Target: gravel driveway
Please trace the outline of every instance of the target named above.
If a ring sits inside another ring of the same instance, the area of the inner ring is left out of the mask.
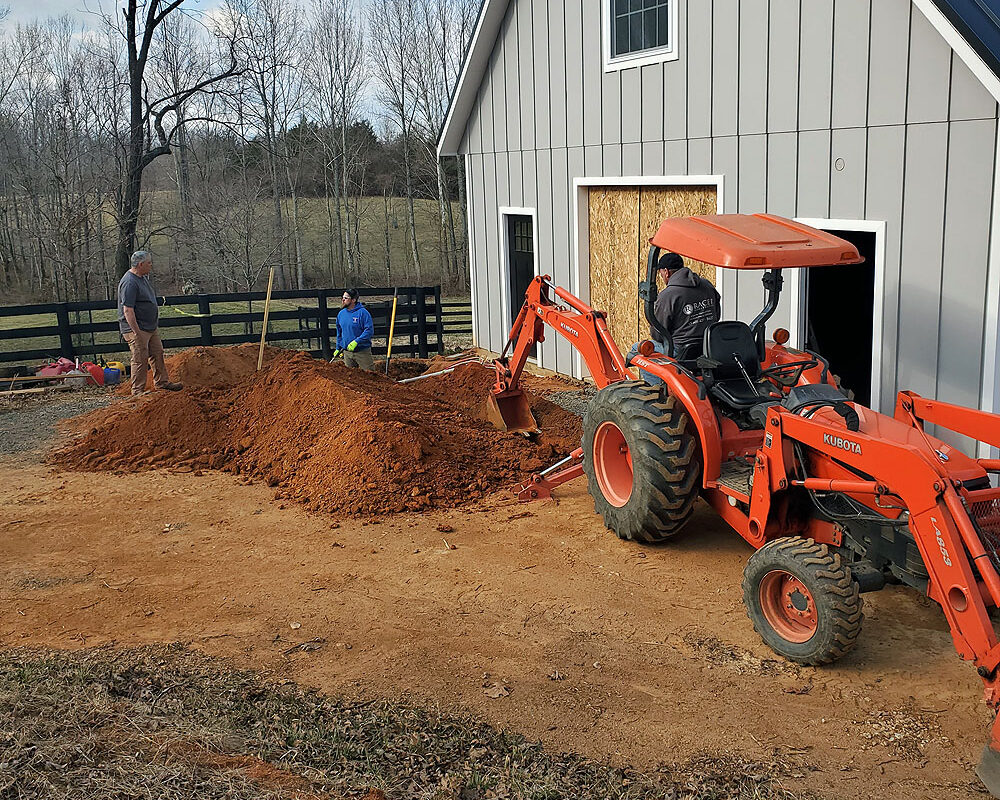
[[[108,404],[112,398],[112,391],[95,387],[20,399],[0,400],[0,458],[8,458],[16,455],[19,460],[39,461],[43,459],[58,433],[58,423],[62,420],[79,415]]]

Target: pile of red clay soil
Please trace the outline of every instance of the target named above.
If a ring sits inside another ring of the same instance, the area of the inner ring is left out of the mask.
[[[171,380],[180,382],[189,387],[216,387],[229,385],[256,371],[259,354],[259,345],[250,343],[231,347],[195,347],[172,356],[166,360],[167,370]],[[267,364],[287,353],[279,348],[265,347],[264,363]],[[128,394],[131,390],[130,384],[126,381],[119,390],[118,394]],[[147,389],[154,389],[151,371],[147,379]]]
[[[533,441],[494,429],[481,413],[493,376],[480,365],[464,366],[452,373],[403,386],[377,373],[367,373],[276,349],[269,351],[265,369],[256,373],[256,350],[252,362],[246,361],[245,348],[198,348],[171,358],[169,366],[187,386],[181,393],[158,392],[136,401],[126,399],[77,419],[74,426],[81,435],[52,456],[55,463],[67,469],[133,472],[161,467],[184,471],[219,469],[276,487],[278,497],[292,499],[318,511],[375,516],[396,512],[458,507],[511,485],[580,446],[579,418],[541,398],[529,397],[543,433]]]

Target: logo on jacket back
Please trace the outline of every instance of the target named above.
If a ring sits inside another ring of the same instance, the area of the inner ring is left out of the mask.
[[[862,451],[860,444],[840,437],[836,437],[829,434],[823,434],[823,443],[846,451],[854,454],[861,455]]]
[[[713,298],[709,298],[695,303],[690,303],[686,304],[682,307],[682,311],[686,316],[690,316],[695,313],[713,309],[715,302]]]

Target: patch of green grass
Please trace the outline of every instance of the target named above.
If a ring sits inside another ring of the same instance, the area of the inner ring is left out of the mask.
[[[389,798],[438,798],[442,800],[484,800],[488,798],[603,800],[721,800],[725,798],[795,800],[780,782],[792,769],[785,761],[754,762],[735,755],[705,756],[650,772],[617,767],[571,754],[552,752],[518,734],[407,701],[348,702],[285,682],[274,683],[177,645],[122,650],[107,648],[73,652],[6,650],[0,654],[0,797],[79,800],[101,797],[209,798],[301,798],[329,792],[335,797],[355,796],[374,786]]]

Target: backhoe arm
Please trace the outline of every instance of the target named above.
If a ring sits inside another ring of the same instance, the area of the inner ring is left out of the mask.
[[[598,388],[633,377],[628,371],[623,357],[606,326],[604,312],[595,310],[567,291],[552,284],[550,276],[539,276],[532,281],[526,292],[525,301],[512,328],[510,337],[500,358],[496,360],[498,377],[494,393],[517,390],[524,366],[534,346],[545,340],[545,325],[549,325],[570,342],[581,355]],[[561,305],[554,301],[551,293],[566,304]]]
[[[538,276],[532,281],[525,294],[525,301],[513,325],[510,336],[501,356],[495,360],[496,381],[488,401],[487,417],[498,427],[505,430],[526,433],[537,432],[537,425],[520,387],[520,379],[526,362],[536,344],[545,341],[545,325],[550,326],[570,342],[581,355],[598,388],[633,377],[628,371],[624,358],[607,329],[604,313],[590,307],[570,293],[552,284],[549,276]]]

